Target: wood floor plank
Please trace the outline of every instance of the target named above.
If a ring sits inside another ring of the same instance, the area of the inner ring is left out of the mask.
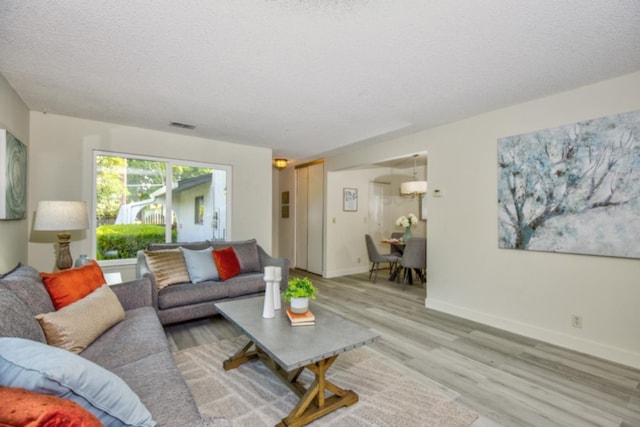
[[[313,303],[381,333],[382,339],[367,347],[373,352],[424,385],[450,397],[482,415],[476,426],[500,425],[524,427],[569,426],[605,426],[640,427],[640,370],[635,369],[425,308],[426,288],[418,286],[408,286],[403,290],[402,284],[388,281],[382,271],[375,285],[363,274],[327,279],[305,272],[292,270],[292,276],[309,277],[320,291]],[[172,350],[177,350],[237,336],[238,331],[220,316],[167,326],[165,330]]]

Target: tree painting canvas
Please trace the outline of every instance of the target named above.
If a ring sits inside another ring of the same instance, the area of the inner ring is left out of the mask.
[[[636,111],[577,123],[570,125],[498,139],[498,223],[499,247],[504,248],[635,258],[640,258],[640,140],[640,111]]]

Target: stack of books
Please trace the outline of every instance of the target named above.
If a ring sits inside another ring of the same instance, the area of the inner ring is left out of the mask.
[[[288,306],[286,312],[289,319],[291,323],[291,326],[304,326],[315,325],[315,317],[309,309],[306,313],[301,314],[293,313]]]

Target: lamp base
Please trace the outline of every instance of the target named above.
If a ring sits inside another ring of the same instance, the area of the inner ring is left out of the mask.
[[[58,252],[57,256],[56,265],[59,270],[63,270],[71,268],[73,264],[73,260],[70,251],[69,247],[71,234],[67,232],[62,232],[57,234],[58,240]]]

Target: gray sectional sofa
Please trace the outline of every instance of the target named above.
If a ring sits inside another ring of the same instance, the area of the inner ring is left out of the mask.
[[[281,267],[282,275],[280,286],[283,291],[286,287],[289,277],[289,261],[284,258],[272,257],[253,239],[244,241],[211,241],[149,244],[147,250],[138,252],[137,278],[148,278],[152,283],[152,304],[157,310],[158,316],[163,325],[209,316],[219,313],[213,303],[229,300],[258,296],[264,293],[265,285],[263,278],[265,266],[274,266]],[[223,249],[229,247],[233,248],[239,261],[241,270],[240,274],[227,280],[216,279],[200,281],[194,283],[188,279],[178,279],[179,283],[174,283],[168,286],[159,288],[157,275],[148,264],[147,253],[157,251],[177,250],[183,248],[192,251],[207,251]]]
[[[22,265],[0,278],[0,337],[13,337],[0,339],[0,385],[7,386],[10,379],[6,370],[15,368],[14,363],[22,363],[27,359],[46,363],[48,348],[57,356],[68,357],[72,366],[53,366],[72,373],[80,369],[80,361],[87,360],[114,374],[125,382],[146,408],[158,426],[218,426],[231,425],[226,419],[213,417],[203,419],[196,406],[191,393],[174,362],[162,327],[152,303],[152,284],[147,278],[115,285],[110,288],[114,291],[124,310],[125,318],[102,334],[79,355],[46,345],[45,335],[34,315],[56,311],[38,272],[32,267]],[[17,343],[27,348],[40,345],[40,351],[31,351],[12,363],[9,346]],[[114,378],[107,385],[113,386]]]

